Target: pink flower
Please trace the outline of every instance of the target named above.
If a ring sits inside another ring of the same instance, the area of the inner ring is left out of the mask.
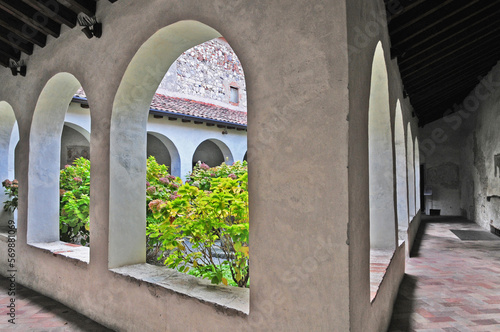
[[[68,167],[72,167],[69,165],[65,165],[65,169],[70,168]]]
[[[150,187],[150,182],[148,181],[146,181],[146,187]]]
[[[235,180],[237,179],[237,176],[233,173],[231,174],[229,174],[228,177]]]
[[[10,188],[12,184],[13,183],[9,180],[7,179],[3,181],[2,184],[5,188]]]
[[[201,169],[206,170],[210,169],[210,168],[207,164],[203,163],[201,163],[200,166]]]
[[[168,185],[169,183],[169,179],[165,177],[163,177],[158,180],[163,184]]]
[[[156,188],[155,186],[151,186],[147,188],[147,193],[152,194],[154,194],[156,192]]]
[[[79,177],[75,177],[72,179],[76,182],[82,182],[83,180]]]
[[[158,199],[156,200],[151,201],[148,205],[149,209],[152,211],[156,210],[159,211],[159,205],[163,203],[165,203],[161,200]]]
[[[210,176],[212,177],[216,177],[216,174],[215,173],[211,173]]]
[[[170,184],[173,185],[171,186],[177,189],[179,188],[179,184],[175,183]]]
[[[175,180],[176,177],[172,175],[170,175],[167,177],[171,180]]]
[[[169,198],[171,199],[169,200],[174,200],[182,196],[178,195],[171,194]]]

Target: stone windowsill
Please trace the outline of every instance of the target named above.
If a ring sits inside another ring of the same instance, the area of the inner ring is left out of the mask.
[[[58,255],[73,259],[89,264],[90,258],[90,248],[83,246],[64,242],[60,241],[45,243],[29,243],[30,246],[44,250],[53,253],[54,255]]]
[[[200,300],[201,302],[213,304],[224,309],[228,309],[238,314],[249,315],[249,289],[220,285],[212,285],[208,280],[194,277],[190,275],[178,272],[174,270],[164,267],[147,264],[136,264],[134,265],[111,269],[112,272],[141,281],[154,286],[165,289]]]

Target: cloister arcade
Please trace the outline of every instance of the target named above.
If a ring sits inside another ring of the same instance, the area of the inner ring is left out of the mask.
[[[357,0],[320,2],[299,0],[292,3],[272,2],[262,4],[240,1],[193,2],[120,0],[95,2],[94,12],[104,26],[102,37],[87,40],[80,30],[65,26],[60,35],[30,54],[27,77],[13,76],[8,68],[0,68],[0,178],[19,180],[19,206],[16,216],[0,211],[0,274],[8,274],[9,220],[16,219],[16,281],[57,300],[112,329],[134,331],[216,330],[221,331],[248,330],[381,331],[388,327],[391,311],[421,219],[421,163],[429,163],[429,157],[421,154],[424,144],[422,133],[392,48],[386,2]],[[251,289],[212,285],[207,281],[146,262],[146,156],[153,155],[170,168],[171,174],[184,178],[199,160],[211,166],[243,160],[249,161],[248,185],[250,224]],[[223,36],[237,55],[245,72],[245,83],[227,80],[225,88],[235,104],[238,89],[245,87],[248,128],[230,129],[221,119],[204,126],[199,119],[163,114],[150,105],[168,70],[180,55],[192,47]],[[91,249],[67,244],[59,240],[59,170],[77,155],[88,154],[92,163],[90,185],[90,223]],[[59,6],[72,9],[78,1],[57,2]],[[81,87],[85,92],[85,105],[75,96]]]

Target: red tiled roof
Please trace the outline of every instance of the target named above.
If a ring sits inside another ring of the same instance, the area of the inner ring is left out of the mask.
[[[155,94],[150,107],[153,110],[164,111],[183,115],[187,115],[214,121],[222,121],[247,126],[247,116],[246,112],[234,110],[208,103],[192,100],[190,99],[167,96],[160,94]],[[86,98],[85,92],[80,88],[75,95],[75,97]]]
[[[151,104],[151,109],[193,116],[218,121],[223,121],[243,125],[247,125],[247,113],[241,111],[233,110],[212,104],[189,99],[167,96],[160,94],[155,94],[155,95]]]

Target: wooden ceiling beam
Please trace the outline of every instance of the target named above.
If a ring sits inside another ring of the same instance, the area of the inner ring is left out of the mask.
[[[391,21],[392,21],[397,18],[408,13],[410,11],[416,7],[424,3],[427,0],[417,0],[407,4],[401,2],[401,0],[395,0],[394,3],[395,3],[395,7],[400,7],[403,9],[399,11],[394,13],[391,12],[390,8],[387,8],[390,14],[392,15],[387,19]],[[390,5],[391,1],[389,0],[390,1],[385,1],[386,5],[386,7],[392,7],[392,5]]]
[[[20,21],[6,12],[0,9],[0,25],[6,29],[10,30],[14,34],[10,34],[9,38],[15,38],[17,34],[17,36],[22,36],[22,40],[19,41],[21,42],[24,40],[37,45],[41,47],[45,47],[46,43],[46,35],[39,32],[33,35],[29,35],[25,33],[25,27],[24,23]]]
[[[11,58],[17,61],[20,60],[21,56],[21,52],[17,49],[14,48],[10,45],[1,40],[0,41],[0,53],[7,57],[7,58]]]
[[[458,71],[476,67],[478,62],[483,62],[491,60],[491,59],[496,60],[500,54],[500,44],[481,53],[480,57],[475,54],[469,54],[469,56],[456,56],[445,63],[427,68],[427,69],[416,72],[410,75],[402,75],[404,84],[411,84],[417,80],[417,84],[421,81],[438,79],[444,75]]]
[[[35,9],[41,12],[56,22],[62,24],[66,25],[71,28],[73,28],[76,26],[77,18],[77,13],[74,12],[60,3],[55,1],[29,0],[21,0],[30,6]]]
[[[436,63],[441,63],[450,61],[451,58],[456,57],[464,57],[471,54],[476,54],[481,55],[481,52],[476,51],[479,49],[483,50],[483,49],[493,44],[495,39],[489,40],[491,39],[484,39],[493,33],[488,33],[477,39],[483,41],[478,44],[477,41],[473,41],[434,58],[431,60],[426,62],[422,61],[418,61],[411,63],[411,65],[400,68],[401,74],[406,76],[422,70]],[[422,63],[422,66],[418,67],[417,65]]]
[[[20,36],[5,28],[1,26],[0,27],[0,40],[1,40],[12,47],[12,48],[30,55],[33,53],[33,44],[30,43],[26,41]]]
[[[0,9],[4,9],[3,10],[29,26],[33,29],[35,29],[47,35],[50,35],[56,38],[60,36],[60,25],[43,14],[37,11],[31,7],[27,5],[21,1],[17,0],[0,0]]]
[[[444,85],[446,81],[454,80],[458,77],[468,77],[473,76],[480,77],[476,74],[479,72],[488,72],[492,68],[496,61],[482,61],[480,66],[475,65],[471,65],[466,68],[458,68],[455,70],[444,75],[437,77],[425,77],[417,82],[413,84],[405,84],[405,88],[409,94],[412,91],[418,91],[420,88],[420,86],[435,86],[433,85],[440,86]]]
[[[397,25],[397,28],[392,29],[390,30],[392,35],[394,35],[400,32],[406,28],[411,26],[425,18],[430,15],[436,12],[442,8],[454,2],[456,0],[447,0],[442,2],[434,3],[434,5],[431,9],[424,12],[418,13],[420,14],[416,16],[412,16],[411,19],[405,19],[403,24]],[[469,1],[472,3],[479,1],[480,0],[471,0],[473,1]]]
[[[79,13],[82,12],[90,17],[95,16],[96,10],[96,1],[94,0],[66,0],[71,6],[73,8]]]
[[[463,49],[473,50],[479,47],[485,43],[490,43],[493,41],[489,36],[494,34],[496,35],[500,30],[500,26],[498,26],[494,29],[490,30],[486,33],[484,33],[471,40],[459,42],[459,41],[441,48],[439,52],[436,52],[427,56],[423,56],[418,59],[413,61],[406,66],[403,65],[403,62],[399,64],[404,68],[403,71],[406,71],[417,66],[422,63],[425,63],[427,66],[440,61],[458,52]]]
[[[480,14],[494,6],[497,7],[498,3],[494,1],[481,7],[476,11],[471,14],[465,16],[465,17],[449,23],[444,28],[436,29],[434,33],[429,34],[428,30],[443,22],[447,19],[453,17],[456,13],[450,13],[440,20],[438,20],[429,24],[424,28],[417,31],[413,33],[409,33],[405,34],[403,38],[399,40],[391,33],[392,48],[399,50],[403,53],[405,48],[404,43],[414,44],[416,37],[425,33],[425,38],[435,37],[440,34],[444,34],[456,26],[469,20],[472,21],[476,20]]]
[[[449,47],[452,45],[462,44],[473,38],[477,35],[481,35],[485,33],[483,32],[494,30],[499,28],[498,22],[492,21],[488,24],[482,24],[478,29],[471,29],[475,24],[473,26],[462,29],[459,31],[448,36],[448,37],[437,40],[424,48],[417,52],[411,52],[407,51],[408,56],[400,57],[398,63],[401,65],[406,63],[413,59],[421,56],[427,53],[438,53],[436,52],[430,52],[439,47],[439,50],[443,50],[445,47]],[[447,46],[441,45],[447,41],[451,42]],[[452,41],[449,40],[456,38]],[[416,47],[412,47],[413,49]]]

